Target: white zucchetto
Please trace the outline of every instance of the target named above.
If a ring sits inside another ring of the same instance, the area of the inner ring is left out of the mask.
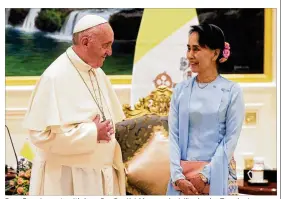
[[[96,15],[86,15],[82,17],[76,24],[73,31],[73,34],[79,32],[83,31],[92,27],[94,27],[101,24],[106,23],[108,23],[108,21],[101,17]]]

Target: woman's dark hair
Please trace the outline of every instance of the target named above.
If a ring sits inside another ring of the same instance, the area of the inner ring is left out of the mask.
[[[218,65],[222,64],[218,60],[223,57],[223,54],[225,39],[223,31],[217,26],[212,24],[199,24],[201,25],[197,25],[191,26],[191,31],[190,29],[189,34],[196,32],[198,33],[199,38],[198,42],[201,47],[206,47],[206,46],[213,50],[218,49],[220,49],[220,54],[217,59],[216,61]]]

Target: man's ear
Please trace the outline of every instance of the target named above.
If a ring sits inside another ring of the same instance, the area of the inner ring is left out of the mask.
[[[89,42],[89,39],[85,36],[80,39],[82,40],[80,40],[82,45],[84,46],[88,46]]]

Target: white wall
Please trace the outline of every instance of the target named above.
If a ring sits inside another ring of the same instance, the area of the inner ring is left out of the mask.
[[[256,125],[248,126],[244,124],[235,154],[237,162],[238,169],[243,169],[243,160],[240,154],[244,152],[254,152],[256,156],[263,156],[268,164],[272,167],[276,168],[277,164],[276,157],[276,106],[276,85],[273,83],[269,83],[265,84],[241,84],[244,92],[245,103],[247,111],[257,111],[257,121]],[[21,126],[22,120],[24,116],[33,87],[32,86],[26,87],[12,87],[6,86],[6,124],[10,129],[17,153],[19,153],[26,139],[27,135],[26,131]],[[130,97],[130,85],[113,85],[116,91],[121,103],[129,103]],[[7,135],[6,138],[6,162],[10,165],[15,163],[10,142]]]
[[[277,141],[276,126],[277,118],[276,110],[277,112],[276,99],[276,86],[273,84],[263,84],[252,87],[247,87],[246,85],[242,85],[243,87],[246,109],[246,113],[248,111],[252,112],[254,110],[257,114],[257,121],[256,125],[244,125],[241,134],[237,147],[235,155],[239,169],[243,169],[243,160],[241,154],[245,152],[253,152],[257,156],[264,156],[266,164],[273,168],[277,168]]]

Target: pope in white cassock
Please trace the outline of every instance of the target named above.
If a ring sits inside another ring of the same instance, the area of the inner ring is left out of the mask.
[[[29,194],[34,195],[125,195],[125,176],[121,150],[114,134],[114,125],[125,117],[115,92],[101,68],[106,57],[112,54],[111,48],[114,38],[113,30],[105,19],[94,15],[86,15],[78,21],[74,28],[73,35],[73,44],[46,69],[36,86],[25,118],[24,125],[29,131],[31,141],[36,147],[36,156],[33,162]]]

